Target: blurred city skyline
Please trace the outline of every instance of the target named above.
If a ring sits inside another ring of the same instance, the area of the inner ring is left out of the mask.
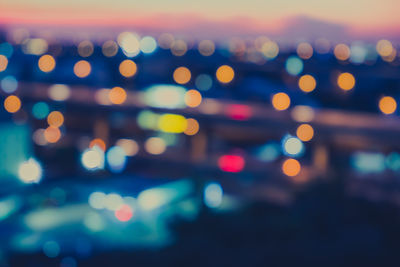
[[[398,266],[398,249],[400,245],[400,25],[400,0],[249,0],[245,1],[209,0],[195,1],[163,0],[0,0],[0,261],[0,266],[53,266],[68,267],[121,265],[126,266],[311,266]]]

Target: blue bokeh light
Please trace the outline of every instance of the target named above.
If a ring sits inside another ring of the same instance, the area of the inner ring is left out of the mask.
[[[118,173],[123,171],[125,167],[126,163],[126,156],[125,152],[121,147],[117,146],[113,146],[107,151],[106,156],[107,161],[109,168],[112,172]]]

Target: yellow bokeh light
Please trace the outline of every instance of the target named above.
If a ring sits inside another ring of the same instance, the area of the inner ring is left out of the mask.
[[[301,124],[297,129],[296,134],[298,138],[302,141],[306,142],[311,140],[313,138],[314,134],[314,130],[311,125],[307,124]]]
[[[233,68],[227,65],[223,65],[219,67],[216,72],[216,76],[219,82],[224,83],[230,83],[234,78],[235,74]]]
[[[347,91],[353,89],[355,85],[355,81],[356,83],[354,76],[350,73],[343,73],[339,75],[337,81],[338,86],[343,90]]]
[[[185,84],[189,82],[191,78],[191,73],[189,69],[185,67],[179,67],[174,71],[173,76],[173,78],[176,83],[181,84]]]
[[[8,65],[8,61],[7,57],[3,56],[5,55],[0,55],[0,72],[4,71],[7,67]]]
[[[47,52],[48,48],[48,42],[45,40],[41,38],[33,38],[31,39],[25,39],[23,43],[22,44],[22,49],[25,54],[37,55],[41,55]]]
[[[185,121],[187,122],[187,126],[184,132],[187,135],[194,135],[198,132],[200,127],[198,121],[192,118],[189,118]]]
[[[299,88],[303,91],[308,93],[309,92],[313,91],[316,87],[316,81],[314,77],[310,75],[304,75],[299,79],[298,84]]]
[[[376,49],[379,55],[383,57],[387,57],[391,55],[392,54],[393,46],[391,42],[387,40],[381,40],[377,42]]]
[[[187,124],[186,119],[184,116],[175,114],[164,114],[159,117],[158,126],[159,130],[169,133],[180,133],[184,132],[187,127]]]
[[[299,174],[301,170],[301,166],[299,162],[295,159],[286,159],[282,165],[282,170],[284,174],[291,177],[295,176]]]
[[[119,87],[113,87],[109,92],[108,96],[111,103],[116,104],[121,104],[125,102],[127,97],[126,91],[123,88]]]
[[[275,109],[279,111],[282,111],[288,109],[290,105],[290,97],[285,93],[281,92],[276,94],[275,94],[272,99],[272,104]]]
[[[107,150],[106,149],[106,143],[100,138],[96,138],[92,140],[89,145],[89,148],[94,148],[92,147],[97,146],[99,148],[103,151]]]
[[[47,142],[51,143],[55,143],[59,140],[61,136],[61,132],[60,131],[57,127],[50,126],[44,130],[44,136]]]
[[[91,41],[86,40],[79,43],[78,48],[78,52],[81,57],[88,57],[92,55],[94,51],[94,47]]]
[[[40,57],[38,63],[39,69],[44,72],[50,72],[55,69],[56,63],[56,62],[53,56],[49,55],[44,55]]]
[[[91,72],[91,66],[89,62],[85,60],[81,60],[76,63],[75,62],[74,68],[74,72],[76,76],[80,78],[84,78],[88,76]]]
[[[131,77],[135,75],[137,71],[137,66],[135,62],[131,60],[127,59],[123,61],[122,61],[119,66],[119,71],[121,74],[123,76],[127,78]]]
[[[199,91],[198,91],[194,89],[187,91],[184,97],[185,104],[189,107],[196,107],[200,105],[202,101],[202,97]]]
[[[272,41],[268,41],[262,45],[261,50],[264,56],[268,59],[274,59],[279,53],[279,47],[277,43]]]
[[[308,59],[312,57],[313,53],[313,49],[311,45],[309,43],[303,42],[304,43],[300,43],[297,47],[297,50],[296,50],[299,57],[303,59]]]
[[[379,108],[383,114],[391,114],[395,112],[397,108],[397,104],[396,100],[393,97],[387,96],[383,97],[382,97],[379,102]]]
[[[4,107],[6,111],[10,113],[14,113],[18,111],[21,107],[21,103],[20,99],[17,96],[13,95],[9,95],[4,101]]]
[[[387,62],[392,62],[396,59],[397,51],[395,48],[393,48],[391,54],[387,56],[382,56],[382,59]]]
[[[351,52],[349,47],[345,44],[337,44],[334,49],[334,53],[335,57],[339,60],[344,61],[348,59],[349,59],[350,55]]]
[[[61,112],[57,111],[53,111],[48,115],[47,120],[48,124],[53,127],[60,127],[64,122],[64,117]]]

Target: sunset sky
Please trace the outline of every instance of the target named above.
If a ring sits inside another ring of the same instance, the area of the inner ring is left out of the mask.
[[[387,33],[400,32],[400,17],[397,13],[400,9],[400,0],[276,0],[272,1],[264,0],[248,0],[244,1],[212,0],[193,1],[175,0],[114,0],[110,1],[100,0],[0,0],[0,24],[55,25],[77,25],[130,26],[145,25],[153,27],[165,27],[167,23],[176,28],[179,24],[188,25],[194,21],[212,21],[218,23],[235,22],[239,25],[247,24],[254,28],[279,31],[280,27],[286,20],[300,15],[345,26],[352,31],[363,34],[382,32]]]

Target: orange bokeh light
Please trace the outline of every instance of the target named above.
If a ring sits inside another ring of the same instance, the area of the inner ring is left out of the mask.
[[[47,142],[52,143],[56,143],[61,137],[61,133],[59,129],[59,128],[51,126],[50,126],[44,130],[44,136]]]
[[[393,97],[387,96],[383,97],[382,97],[379,102],[379,107],[382,113],[387,114],[391,114],[395,112],[397,108],[397,104],[396,100]]]
[[[299,174],[301,170],[301,166],[299,162],[297,160],[293,159],[286,159],[282,165],[282,170],[284,174],[291,177],[295,176]]]
[[[276,94],[275,94],[272,99],[272,104],[275,109],[279,111],[282,111],[288,109],[290,105],[290,101],[291,103],[289,96],[285,93],[281,92]]]
[[[48,124],[53,127],[60,127],[64,122],[64,117],[62,113],[58,111],[53,111],[48,115],[47,120]]]
[[[339,87],[343,90],[347,91],[353,89],[355,85],[355,80],[354,76],[350,73],[348,73],[346,72],[339,75],[337,81]]]
[[[347,45],[343,44],[337,44],[334,49],[334,53],[335,57],[339,60],[344,61],[348,59],[349,59],[350,55],[350,49]]]
[[[299,87],[303,92],[308,92],[306,93],[313,91],[316,87],[316,81],[314,77],[310,75],[304,75],[299,79],[298,83]]]
[[[89,147],[92,148],[95,146],[99,147],[100,149],[104,151],[106,150],[106,146],[105,142],[101,139],[100,138],[96,138],[94,139],[90,142]]]
[[[174,71],[173,76],[173,78],[176,83],[181,84],[185,84],[189,82],[191,78],[191,73],[189,69],[185,67],[179,67]]]
[[[192,118],[188,118],[186,121],[187,125],[186,129],[184,131],[185,134],[188,135],[194,135],[198,133],[200,127],[198,121]]]
[[[10,113],[14,113],[18,111],[21,107],[21,103],[20,99],[17,96],[13,95],[9,95],[4,101],[4,107],[6,111]]]
[[[200,105],[202,101],[202,97],[199,91],[198,91],[194,89],[187,91],[184,97],[185,104],[189,107],[196,107]]]
[[[110,102],[114,104],[121,104],[125,102],[127,97],[126,91],[123,88],[119,87],[115,87],[110,90],[108,95],[109,97]]]
[[[311,140],[313,138],[314,134],[314,130],[311,125],[307,124],[301,124],[297,129],[296,134],[298,138],[302,141],[306,142]]]
[[[224,83],[230,83],[234,78],[235,74],[233,68],[227,65],[223,65],[219,67],[216,72],[216,76],[219,82]]]
[[[76,76],[80,78],[84,78],[88,76],[91,72],[91,66],[89,62],[85,60],[81,60],[76,63],[75,62],[74,68],[74,72]]]
[[[4,71],[7,67],[8,63],[8,61],[7,57],[3,56],[5,55],[0,55],[0,72]]]
[[[56,64],[56,62],[53,56],[49,55],[44,55],[40,57],[38,62],[38,66],[40,70],[47,73],[47,72],[51,72],[55,68]]]
[[[135,75],[137,71],[137,66],[135,62],[131,60],[127,59],[127,60],[122,61],[119,66],[119,71],[121,75],[127,78],[131,77]]]

